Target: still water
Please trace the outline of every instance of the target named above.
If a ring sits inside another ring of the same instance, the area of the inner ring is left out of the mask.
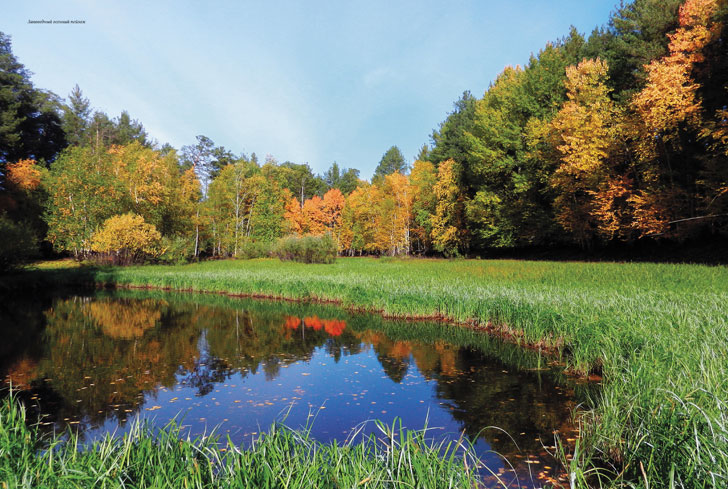
[[[291,427],[312,426],[312,436],[322,441],[347,439],[354,428],[364,423],[364,432],[374,431],[373,418],[391,424],[398,418],[406,428],[420,429],[427,425],[431,438],[468,436],[489,469],[514,486],[538,487],[559,477],[559,464],[547,453],[553,450],[555,432],[564,440],[575,438],[570,414],[587,387],[570,380],[537,354],[461,328],[426,322],[397,322],[370,315],[352,315],[337,307],[230,298],[221,296],[154,292],[116,291],[9,301],[0,310],[0,324],[5,340],[0,347],[0,375],[20,392],[26,403],[43,416],[45,430],[75,428],[89,441],[111,432],[122,433],[140,416],[161,427],[175,416],[194,434],[209,433],[213,428],[244,446],[278,420]]]

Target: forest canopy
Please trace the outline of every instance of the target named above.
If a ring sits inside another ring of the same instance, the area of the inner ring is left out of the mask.
[[[585,36],[573,28],[566,36],[543,47],[524,64],[505,68],[480,98],[466,90],[414,160],[409,163],[396,145],[385,151],[371,181],[361,180],[359,170],[334,163],[320,176],[307,164],[236,154],[202,135],[178,150],[154,140],[126,111],[114,118],[92,107],[76,85],[65,100],[32,84],[29,71],[13,56],[10,36],[0,33],[0,214],[4,230],[19,238],[0,252],[1,264],[28,258],[35,244],[80,258],[115,250],[97,244],[110,218],[133,215],[160,236],[154,259],[173,262],[205,256],[240,257],[265,255],[275,241],[287,236],[331,236],[342,255],[479,254],[493,248],[576,245],[587,248],[609,244],[656,240],[680,242],[705,236],[725,236],[728,231],[728,63],[726,52],[728,3],[718,0],[636,0],[616,9],[606,25]]]

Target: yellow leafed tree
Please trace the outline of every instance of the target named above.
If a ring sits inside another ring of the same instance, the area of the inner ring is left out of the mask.
[[[434,187],[434,191],[437,201],[435,213],[431,218],[432,230],[432,239],[434,248],[448,256],[458,255],[467,249],[468,242],[464,216],[464,198],[461,192],[459,183],[460,175],[459,165],[451,158],[439,164],[437,181]]]
[[[101,228],[92,235],[91,244],[92,251],[106,255],[114,264],[128,264],[142,261],[148,256],[156,256],[160,253],[159,246],[162,237],[153,224],[146,223],[143,217],[132,213],[114,216],[106,220]]]

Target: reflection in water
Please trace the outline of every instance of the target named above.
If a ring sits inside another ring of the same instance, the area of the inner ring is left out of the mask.
[[[523,485],[557,475],[556,461],[544,456],[544,446],[552,444],[554,431],[569,434],[575,387],[542,368],[540,357],[463,332],[459,337],[446,327],[433,324],[393,323],[372,316],[348,315],[337,308],[210,297],[121,292],[114,294],[50,299],[44,306],[15,304],[18,311],[0,311],[5,329],[15,326],[7,320],[20,318],[27,323],[26,335],[11,334],[11,348],[1,351],[0,372],[43,414],[46,427],[71,423],[89,438],[124,426],[132,415],[154,411],[160,425],[179,412],[184,412],[184,423],[197,433],[218,425],[237,442],[250,442],[250,435],[279,418],[282,410],[288,410],[287,424],[294,426],[308,424],[311,410],[318,411],[312,434],[323,440],[346,437],[350,429],[366,419],[379,418],[389,422],[398,416],[409,428],[421,428],[425,422],[455,436],[462,431],[472,439],[489,465],[505,473],[509,462],[515,467]]]

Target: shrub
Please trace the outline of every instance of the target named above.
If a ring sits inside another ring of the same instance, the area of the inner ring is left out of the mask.
[[[98,254],[97,261],[120,265],[144,262],[147,258],[159,256],[160,250],[161,236],[154,225],[146,223],[143,217],[132,213],[129,213],[108,218],[104,223],[101,228],[92,235],[91,244],[91,249]]]
[[[10,270],[28,262],[38,251],[37,240],[35,235],[30,226],[24,223],[18,223],[13,221],[5,215],[0,215],[0,271]]]
[[[158,258],[159,263],[173,265],[179,265],[187,263],[194,257],[194,240],[189,238],[179,237],[163,237],[161,241],[161,252]]]
[[[240,245],[238,252],[238,258],[249,259],[269,257],[272,253],[273,243],[263,241],[247,240]]]
[[[289,260],[307,263],[334,263],[338,252],[338,248],[336,243],[330,234],[326,234],[322,236],[311,236],[297,237],[293,236],[280,239],[274,248],[273,254],[282,260]]]

